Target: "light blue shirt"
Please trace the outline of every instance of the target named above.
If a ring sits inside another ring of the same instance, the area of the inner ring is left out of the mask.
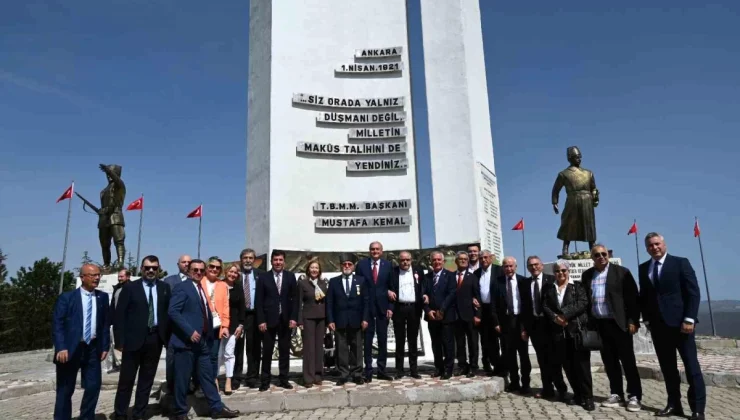
[[[81,341],[84,342],[85,326],[88,314],[87,311],[90,300],[92,300],[91,334],[91,340],[96,338],[96,331],[97,321],[96,317],[97,313],[97,304],[96,299],[95,292],[89,292],[84,289],[80,287],[83,314],[82,323],[82,334]]]
[[[250,274],[242,273],[243,286],[246,282],[244,280],[245,276],[248,276],[249,284],[250,296],[249,309],[254,311],[255,305],[254,307],[255,300],[256,288],[256,284],[254,276],[254,272],[253,270],[248,273]]]
[[[157,326],[158,324],[157,306],[158,302],[157,290],[156,279],[152,283],[151,289],[153,301],[154,317],[154,326]],[[147,305],[149,302],[149,290],[150,288],[148,280],[142,279],[142,284],[147,300]]]
[[[481,276],[479,280],[480,291],[481,299],[482,303],[490,304],[491,300],[490,291],[490,285],[491,265],[485,270],[481,270]]]
[[[608,263],[602,272],[595,270],[592,280],[592,312],[595,317],[604,319],[613,317],[606,300],[606,287],[607,275],[609,267]]]

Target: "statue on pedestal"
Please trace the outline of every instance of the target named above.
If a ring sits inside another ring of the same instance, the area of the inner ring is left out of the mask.
[[[570,166],[559,173],[553,186],[552,193],[552,203],[555,214],[559,214],[558,204],[560,190],[565,187],[567,196],[566,201],[561,217],[561,225],[556,236],[563,241],[563,245],[561,258],[570,258],[569,247],[571,241],[577,241],[588,242],[590,251],[596,240],[595,214],[594,209],[599,204],[599,192],[596,186],[594,176],[592,172],[581,167],[582,155],[577,145],[567,148],[567,156]]]
[[[96,207],[78,193],[75,194],[84,202],[83,207],[90,207],[98,216],[98,222],[99,238],[102,252],[104,271],[108,272],[112,269],[119,269],[124,267],[125,249],[125,226],[122,208],[125,200],[126,190],[125,184],[121,178],[122,167],[118,165],[108,165],[100,164],[99,168],[107,175],[108,185],[100,192],[101,208]],[[111,240],[115,244],[117,259],[115,266],[111,266]]]

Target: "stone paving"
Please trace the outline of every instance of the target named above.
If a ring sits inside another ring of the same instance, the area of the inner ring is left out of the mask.
[[[663,407],[665,403],[664,383],[654,380],[643,380],[644,398],[644,410],[638,413],[629,413],[624,408],[610,409],[598,407],[596,411],[589,413],[581,408],[514,394],[504,394],[482,401],[469,401],[450,403],[426,403],[411,405],[395,405],[376,407],[338,408],[325,408],[306,411],[286,411],[275,413],[256,413],[245,415],[241,419],[403,419],[486,419],[491,418],[535,420],[540,419],[601,419],[605,420],[653,418],[655,411]],[[35,395],[8,399],[0,401],[0,416],[4,419],[48,419],[52,416],[54,401],[54,392],[44,392]],[[707,415],[709,419],[740,419],[740,389],[709,387]],[[115,391],[101,391],[96,420],[104,420],[112,413]],[[596,402],[603,400],[608,392],[608,381],[603,373],[593,373]],[[163,419],[155,405],[151,405],[151,414],[155,420]],[[78,390],[73,397],[75,410],[79,405],[82,392]],[[233,395],[224,399],[229,404],[230,399],[247,397],[243,394],[239,396]],[[538,385],[538,375],[533,375],[533,385]],[[684,384],[681,392],[685,396],[686,388]]]

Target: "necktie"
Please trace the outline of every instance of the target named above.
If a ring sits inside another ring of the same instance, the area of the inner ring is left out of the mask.
[[[250,290],[251,285],[250,284],[249,273],[244,273],[244,295],[247,309],[251,309],[251,288]]]
[[[153,282],[147,284],[149,288],[148,307],[148,313],[149,311],[148,320],[148,327],[151,328],[154,326],[154,308],[152,292],[153,288]]]
[[[200,283],[197,283],[197,287],[199,296],[200,306],[203,318],[202,332],[205,333],[207,330],[207,326],[208,316],[206,310],[204,301],[205,299],[205,294],[202,288]]]
[[[373,274],[373,280],[375,284],[377,284],[378,278],[378,264],[377,262],[373,262],[373,271],[372,276]]]
[[[437,285],[439,280],[439,275],[441,274],[437,273],[434,276],[434,286],[436,286]]]
[[[657,288],[659,287],[659,264],[661,264],[657,261],[654,261],[653,266],[653,273],[652,277],[654,286]]]
[[[276,273],[276,285],[278,292],[279,297],[281,293],[282,282],[281,279],[281,274],[283,273]],[[279,310],[279,314],[282,314],[282,302],[280,302],[278,306]]]
[[[539,316],[542,312],[541,303],[541,293],[537,283],[537,279],[535,278],[533,282],[534,284],[534,306],[535,314]]]
[[[351,291],[350,292],[350,287],[349,276],[345,276],[345,289],[347,296],[349,296]]]
[[[457,284],[457,288],[458,290],[461,288],[463,279],[463,274],[464,273],[460,272],[458,274]]]
[[[87,296],[87,310],[85,323],[84,336],[85,343],[88,344],[91,342],[92,334],[92,313],[93,309],[92,302],[92,297],[89,293],[84,295]]]

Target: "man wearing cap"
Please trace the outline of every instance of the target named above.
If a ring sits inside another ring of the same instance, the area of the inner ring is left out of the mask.
[[[348,253],[340,254],[342,274],[330,280],[327,296],[327,320],[329,328],[335,332],[337,365],[340,375],[337,385],[343,385],[351,379],[358,385],[365,383],[362,376],[362,331],[368,327],[369,311],[369,298],[366,287],[366,280],[360,276],[352,274],[355,268],[354,256]]]

